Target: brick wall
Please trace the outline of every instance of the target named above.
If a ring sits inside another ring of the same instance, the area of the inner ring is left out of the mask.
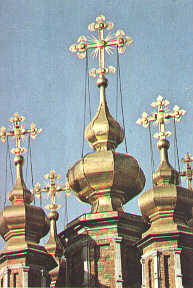
[[[193,264],[193,251],[189,249],[185,249],[181,256],[182,269],[183,279],[183,284],[184,288],[188,288],[193,287],[193,274],[192,270]]]
[[[115,267],[114,254],[114,244],[112,240],[110,241],[97,241],[95,248],[95,284],[99,287],[101,286],[99,285],[104,285],[106,287],[113,287],[114,283],[115,283],[115,278],[114,273],[115,275],[115,270],[114,265]]]
[[[144,224],[140,216],[124,213],[120,213],[116,212],[95,213],[83,215],[74,221],[70,223],[65,231],[61,233],[63,238],[68,239],[65,254],[68,263],[67,266],[67,275],[68,283],[67,287],[92,287],[111,288],[120,287],[127,288],[125,287],[136,288],[141,287],[141,272],[140,253],[136,247],[136,243],[140,238],[142,229]]]
[[[73,253],[69,259],[69,262],[68,267],[70,275],[69,275],[71,286],[78,287],[79,285],[80,287],[83,282],[83,276],[84,272],[83,267],[83,261],[82,250],[81,248],[77,250],[73,252]]]
[[[159,266],[158,264],[159,269],[158,273],[160,288],[172,288],[176,287],[177,288],[175,282],[175,261],[174,252],[172,251],[167,251],[167,250],[162,253],[163,252],[159,252]],[[155,282],[154,275],[154,268],[156,264],[155,261],[154,257],[151,255],[145,259],[145,272],[146,282],[147,288],[154,288],[154,280]]]

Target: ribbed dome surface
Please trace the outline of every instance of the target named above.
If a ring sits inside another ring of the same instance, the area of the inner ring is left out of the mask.
[[[135,158],[129,155],[119,153],[112,151],[100,151],[102,152],[90,153],[88,154],[82,159],[73,165],[68,171],[67,177],[69,182],[69,184],[79,199],[92,205],[92,212],[112,211],[113,210],[122,211],[122,205],[126,203],[141,191],[145,184],[145,177]]]
[[[39,243],[40,239],[48,233],[49,229],[49,221],[45,213],[42,208],[31,205],[30,204],[33,200],[33,196],[31,192],[27,188],[24,181],[23,176],[22,168],[23,162],[23,155],[16,155],[14,160],[16,167],[16,182],[14,186],[9,195],[9,199],[12,204],[4,208],[4,209],[0,214],[0,233],[3,238],[7,241],[7,249],[11,249],[24,247],[33,246]]]
[[[104,97],[101,97],[101,98],[98,110],[95,116],[91,122],[89,124],[85,131],[85,136],[89,143],[91,147],[98,151],[101,151],[114,149],[123,141],[124,137],[124,133],[122,128],[118,122],[113,118],[109,111],[106,101]]]

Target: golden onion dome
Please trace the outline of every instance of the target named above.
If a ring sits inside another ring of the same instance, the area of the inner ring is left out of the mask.
[[[89,143],[91,147],[97,151],[105,151],[109,150],[114,149],[123,141],[124,137],[124,132],[122,128],[118,122],[114,119],[110,113],[106,102],[105,95],[104,87],[101,87],[100,94],[100,102],[98,110],[92,121],[89,124],[85,131],[85,137]]]
[[[168,151],[170,144],[168,140],[166,139],[162,139],[158,141],[157,146],[160,151],[160,157],[161,159],[160,164],[158,168],[153,174],[153,183],[157,186],[161,186],[169,184],[173,184],[178,185],[180,184],[180,176],[178,171],[173,168],[169,162],[168,157]]]
[[[105,89],[107,85],[105,77],[100,82],[97,83],[100,88],[100,102],[97,114],[88,126],[85,133],[88,143],[97,151],[93,153],[89,153],[76,163],[68,170],[67,177],[69,185],[79,199],[84,202],[88,203],[92,205],[91,213],[111,211],[115,210],[119,211],[123,211],[123,205],[141,192],[145,184],[145,177],[136,159],[129,155],[120,153],[114,151],[118,144],[122,142],[124,138],[123,130],[117,121],[111,115],[108,108],[105,95]]]
[[[27,188],[24,181],[23,177],[22,166],[24,161],[22,155],[16,155],[14,160],[16,168],[16,182],[14,186],[9,195],[9,200],[11,201],[11,205],[4,208],[0,213],[0,234],[4,239],[7,243],[6,249],[12,249],[24,247],[34,246],[36,247],[40,241],[40,239],[48,233],[50,225],[49,220],[42,208],[31,205],[30,204],[33,200],[33,194]]]
[[[108,82],[106,78],[106,74],[115,72],[117,70],[112,66],[105,67],[105,52],[110,53],[115,45],[117,52],[122,54],[126,50],[126,46],[130,45],[133,41],[131,37],[125,36],[124,31],[118,30],[113,37],[109,34],[105,38],[104,31],[113,29],[113,24],[105,19],[104,15],[99,15],[96,19],[96,23],[89,24],[89,30],[93,32],[98,29],[98,39],[94,37],[94,44],[84,36],[79,37],[77,43],[70,46],[70,52],[76,52],[80,59],[87,57],[88,50],[93,49],[92,54],[99,57],[99,65],[98,69],[94,68],[90,70],[89,74],[93,77],[97,77],[97,85],[100,90],[100,102],[97,113],[85,131],[85,137],[90,145],[96,152],[88,154],[70,168],[67,173],[68,183],[79,199],[92,205],[92,212],[114,211],[112,210],[122,211],[122,205],[139,193],[143,188],[145,184],[145,177],[136,160],[131,156],[115,152],[116,147],[124,140],[124,131],[118,122],[112,116],[109,111],[106,100],[105,92]],[[116,72],[120,74],[119,67]]]
[[[123,211],[122,206],[136,195],[141,192],[145,184],[145,177],[136,159],[129,155],[123,154],[110,150],[108,151],[102,151],[88,154],[69,169],[67,175],[68,181],[70,186],[78,198],[83,201],[92,205],[91,213],[112,211],[114,210]]]
[[[161,161],[159,166],[157,170],[153,173],[153,177],[154,187],[146,191],[140,196],[139,201],[139,206],[143,217],[147,219],[151,224],[150,228],[144,235],[144,237],[149,234],[161,233],[165,233],[167,229],[171,233],[182,231],[188,233],[192,233],[192,217],[193,197],[192,190],[180,186],[180,179],[179,172],[174,169],[170,164],[168,159],[168,155],[169,141],[165,139],[161,139],[157,145],[161,155]]]

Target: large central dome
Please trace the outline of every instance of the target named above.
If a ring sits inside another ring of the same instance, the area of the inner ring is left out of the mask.
[[[94,43],[90,44],[86,42],[86,37],[82,36],[78,39],[79,44],[74,44],[69,48],[73,52],[77,52],[80,59],[85,57],[88,49],[94,48],[99,57],[99,69],[91,69],[91,75],[98,76],[97,85],[100,90],[100,101],[97,113],[86,129],[85,136],[92,148],[97,151],[86,155],[69,169],[67,175],[69,185],[79,199],[92,205],[92,212],[123,211],[122,206],[136,195],[141,192],[145,184],[145,177],[136,159],[129,155],[115,152],[116,147],[124,140],[124,130],[116,120],[110,114],[106,100],[106,96],[105,92],[108,85],[106,74],[114,71],[112,65],[105,69],[104,62],[104,53],[108,47],[116,45],[119,53],[125,52],[125,46],[132,43],[132,39],[126,36],[122,30],[117,31],[114,38],[109,40],[108,36],[104,39],[104,29],[112,30],[113,25],[109,22],[105,22],[105,17],[101,15],[96,19],[96,23],[89,24],[89,30],[93,32],[97,29],[99,39]]]
[[[117,146],[123,141],[124,137],[123,129],[110,113],[106,102],[105,91],[106,82],[104,80],[104,85],[100,85],[100,102],[98,110],[92,121],[88,126],[85,133],[87,139],[96,152],[89,153],[71,167],[67,172],[68,183],[79,199],[92,205],[92,212],[104,212],[116,210],[119,211],[123,211],[122,206],[136,195],[141,192],[145,184],[145,177],[136,159],[129,155],[120,153],[114,151]]]

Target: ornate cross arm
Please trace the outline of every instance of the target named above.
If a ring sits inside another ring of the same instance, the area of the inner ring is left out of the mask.
[[[193,161],[193,158],[188,152],[185,157],[181,159],[182,162],[186,164],[186,170],[185,170],[181,172],[180,171],[180,176],[185,177],[187,180],[188,184],[188,188],[191,189],[192,189],[192,184],[193,172],[192,165],[191,165]]]
[[[100,69],[93,68],[89,71],[89,75],[94,78],[96,78],[97,75],[103,75],[111,73],[113,74],[117,71],[116,70],[114,66],[108,66],[108,68],[103,68],[105,69],[98,68]]]
[[[58,183],[55,181],[61,177],[59,174],[56,174],[55,170],[50,170],[50,173],[49,173],[44,176],[46,178],[44,179],[49,179],[49,181],[45,187],[41,187],[41,186],[38,182],[35,186],[33,190],[33,194],[34,192],[38,198],[39,197],[41,196],[41,193],[47,193],[49,197],[50,195],[51,204],[47,205],[46,208],[47,209],[54,211],[61,207],[61,205],[56,204],[56,194],[58,194],[60,192],[65,191],[67,196],[68,194],[69,196],[70,190],[69,186],[67,183],[66,186],[62,186]]]
[[[159,126],[159,133],[155,133],[154,136],[155,138],[166,139],[166,137],[170,136],[172,132],[168,131],[165,131],[165,124],[168,123],[171,118],[175,119],[175,121],[179,122],[186,111],[181,109],[177,105],[173,107],[173,112],[169,112],[168,108],[166,108],[170,103],[169,101],[165,99],[161,96],[158,96],[156,101],[151,104],[151,106],[157,108],[157,112],[153,112],[150,116],[145,112],[143,113],[141,118],[138,119],[136,123],[146,128],[149,126],[150,122],[154,122],[155,124]]]
[[[8,130],[4,127],[1,127],[0,129],[0,133],[1,141],[4,143],[6,141],[7,137],[11,136],[11,137],[15,138],[16,142],[16,148],[15,148],[10,151],[14,154],[20,155],[21,154],[26,152],[26,150],[25,148],[21,146],[21,140],[24,140],[26,134],[30,134],[32,139],[35,139],[38,134],[43,130],[35,127],[37,126],[33,123],[31,125],[29,129],[25,129],[24,125],[21,125],[21,122],[24,122],[25,118],[25,117],[19,115],[19,113],[15,113],[14,116],[15,117],[10,118],[9,121],[11,124],[11,129],[7,131]]]
[[[104,29],[111,30],[114,26],[112,22],[106,22],[105,16],[101,15],[96,18],[96,23],[92,23],[88,26],[88,30],[92,32],[98,31],[98,39],[94,36],[89,37],[88,39],[83,35],[79,37],[76,44],[72,44],[69,48],[71,52],[77,53],[77,56],[81,59],[85,58],[88,50],[93,49],[92,54],[95,57],[99,56],[99,69],[92,69],[89,75],[95,77],[98,75],[109,73],[115,73],[115,68],[111,66],[105,68],[104,52],[107,52],[109,55],[113,53],[113,47],[117,45],[118,53],[124,53],[126,49],[126,46],[130,45],[133,41],[131,37],[125,36],[124,30],[119,30],[115,33],[110,33],[104,38]]]
[[[121,54],[125,52],[126,50],[126,46],[127,46],[133,43],[133,39],[131,37],[125,36],[125,32],[123,30],[119,30],[114,34],[109,34],[105,39],[101,39],[101,40],[94,37],[94,36],[87,39],[84,35],[80,36],[77,40],[77,44],[72,44],[69,49],[71,52],[76,53],[77,51],[77,56],[81,59],[85,59],[87,50],[92,49],[96,49],[91,53],[95,56],[96,56],[98,55],[99,49],[104,48],[109,55],[112,54],[112,46],[117,46],[118,48],[118,52]],[[102,28],[100,30],[104,29],[106,28]]]

